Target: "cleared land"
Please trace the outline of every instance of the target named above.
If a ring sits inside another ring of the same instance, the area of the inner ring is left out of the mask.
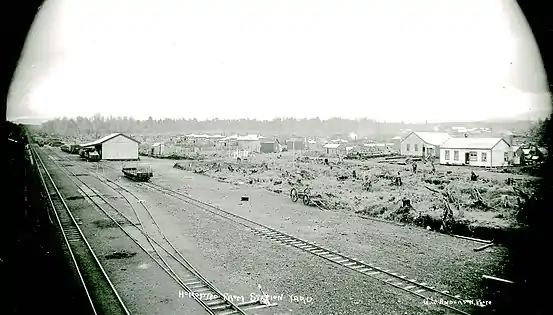
[[[221,181],[237,184],[243,183],[263,188],[287,198],[292,188],[302,191],[309,186],[312,195],[323,201],[325,210],[354,213],[378,218],[398,221],[439,230],[445,207],[451,206],[455,224],[466,228],[460,234],[487,235],[476,231],[484,229],[507,229],[516,225],[515,217],[519,209],[516,188],[531,194],[536,178],[529,176],[495,172],[475,168],[435,165],[435,172],[431,173],[432,167],[429,163],[418,162],[417,172],[400,160],[387,160],[383,158],[367,160],[344,160],[330,159],[329,166],[325,164],[323,158],[300,156],[287,152],[279,154],[258,154],[241,160],[215,155],[193,155],[190,160],[175,162],[175,167],[211,177]],[[399,171],[403,185],[398,186],[394,183]],[[403,207],[402,199],[409,199],[411,207]],[[471,170],[479,176],[476,181],[471,181]],[[448,194],[444,201],[443,194]]]

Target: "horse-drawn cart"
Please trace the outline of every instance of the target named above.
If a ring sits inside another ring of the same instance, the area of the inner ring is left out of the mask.
[[[290,197],[293,202],[297,202],[300,197],[302,200],[304,205],[309,206],[315,206],[321,209],[325,209],[327,207],[324,203],[320,194],[314,195],[311,192],[311,188],[306,188],[302,191],[298,191],[295,187],[290,190]]]

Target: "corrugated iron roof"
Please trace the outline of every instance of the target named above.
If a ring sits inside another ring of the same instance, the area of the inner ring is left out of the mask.
[[[452,137],[448,133],[436,132],[412,132],[419,137],[425,142],[432,145],[439,146],[441,145],[449,139]]]
[[[80,145],[83,147],[87,147],[94,146],[100,144],[101,144],[118,136],[123,136],[129,139],[138,143],[140,143],[140,142],[132,138],[121,133],[113,133],[111,134],[106,136],[95,141]]]
[[[239,135],[234,135],[226,137],[225,137],[219,140],[220,141],[236,140],[237,140],[238,136]]]
[[[452,149],[491,149],[498,143],[503,140],[502,138],[451,138],[441,145],[441,148]]]
[[[236,139],[239,141],[255,141],[260,140],[260,136],[256,135],[248,135],[244,136],[240,136]]]

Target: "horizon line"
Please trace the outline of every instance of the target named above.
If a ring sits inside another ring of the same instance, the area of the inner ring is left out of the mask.
[[[534,122],[547,117],[537,118],[533,117],[507,118],[494,118],[467,120],[430,120],[422,121],[388,120],[382,120],[366,117],[358,117],[354,118],[350,117],[339,117],[339,116],[327,118],[311,117],[288,117],[284,116],[280,117],[275,117],[271,119],[264,119],[244,117],[238,118],[220,118],[216,117],[199,119],[194,117],[157,117],[149,116],[155,121],[162,121],[167,119],[172,120],[196,120],[199,122],[204,122],[217,120],[226,121],[233,121],[246,120],[262,122],[269,122],[275,120],[284,120],[288,119],[303,120],[314,120],[327,121],[336,119],[357,121],[364,120],[373,121],[377,123],[415,124],[429,124],[452,123],[464,123],[487,122],[511,122],[515,121],[526,122]],[[44,116],[40,115],[32,116],[20,116],[12,118],[6,117],[6,120],[13,122],[20,120],[42,120],[42,123],[58,119],[75,119],[80,117],[89,119],[94,118],[97,114],[89,116]],[[144,119],[128,116],[105,115],[99,114],[103,118],[131,118],[137,121],[148,121],[149,119]],[[552,116],[550,112],[547,116],[548,117]]]

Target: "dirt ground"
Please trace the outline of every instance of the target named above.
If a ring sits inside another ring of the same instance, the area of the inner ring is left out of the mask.
[[[536,179],[529,176],[494,172],[476,168],[436,165],[434,174],[430,163],[417,162],[417,171],[413,172],[412,167],[401,160],[387,160],[383,158],[367,160],[347,160],[329,159],[328,165],[320,158],[295,155],[289,152],[278,154],[258,154],[239,161],[228,157],[205,155],[199,160],[175,161],[175,167],[211,177],[225,182],[249,184],[275,192],[287,199],[292,187],[302,192],[306,187],[311,189],[310,195],[317,196],[317,200],[323,201],[318,205],[327,210],[352,212],[379,218],[404,222],[427,227],[431,221],[441,220],[445,208],[449,205],[453,211],[453,220],[470,228],[483,227],[504,229],[515,225],[515,216],[518,210],[517,194],[514,187],[530,193]],[[394,183],[399,172],[403,184],[399,187]],[[402,199],[409,199],[412,207],[404,208]],[[471,180],[471,170],[479,176],[475,182]],[[442,198],[442,193],[448,194],[447,198]]]

